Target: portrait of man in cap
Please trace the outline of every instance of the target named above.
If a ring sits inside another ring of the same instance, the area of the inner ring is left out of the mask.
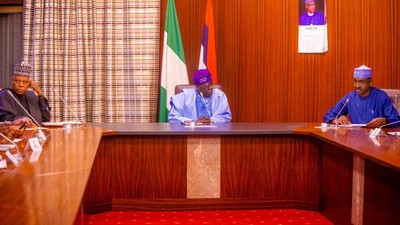
[[[0,121],[8,121],[25,120],[28,124],[28,126],[32,126],[36,122],[38,123],[49,122],[51,118],[50,109],[47,99],[45,98],[38,82],[35,81],[30,78],[32,71],[32,66],[22,63],[15,65],[13,74],[11,80],[11,87],[2,89],[0,92]],[[31,115],[34,119],[32,121]]]
[[[316,25],[325,25],[325,19],[324,15],[316,10],[317,8],[317,0],[300,0],[299,2],[300,6],[305,6],[306,11],[300,14],[299,21],[299,25],[303,26]],[[300,10],[300,12],[304,11]],[[303,9],[303,7],[300,8]]]
[[[353,80],[354,90],[343,97],[340,100],[335,106],[328,110],[323,118],[323,122],[343,125],[354,124],[365,124],[366,127],[371,127],[376,128],[388,123],[391,123],[400,120],[399,114],[386,92],[380,89],[371,86],[372,80],[372,69],[364,65],[354,69]],[[399,126],[400,124],[393,124],[393,126]]]
[[[181,93],[171,97],[170,103],[171,109],[168,118],[170,123],[182,123],[194,121],[200,123],[225,123],[231,121],[232,117],[227,98],[225,94],[222,90],[214,88],[211,73],[206,69],[200,69],[195,72],[193,76],[193,81],[196,88],[194,89],[189,88],[187,89],[183,89]]]

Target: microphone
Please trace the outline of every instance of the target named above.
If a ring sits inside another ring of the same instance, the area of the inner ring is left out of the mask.
[[[201,97],[201,99],[207,111],[207,114],[210,119],[211,119],[211,116],[206,104],[204,100],[203,94],[200,90],[199,93]]]
[[[369,136],[371,137],[375,137],[382,133],[383,133],[384,136],[383,130],[382,132],[381,128],[392,125],[398,123],[400,123],[400,120],[396,121],[390,123],[387,123],[382,125],[378,128],[373,129],[370,134]]]
[[[75,117],[77,121],[77,122],[82,123],[83,123],[82,120],[79,119],[78,116],[69,106],[64,100],[58,92],[52,87],[51,87],[54,92],[55,92],[58,97],[68,109]]]
[[[24,111],[32,120],[37,126],[38,127],[39,137],[43,139],[44,140],[46,140],[46,137],[42,130],[43,128],[39,122],[29,113],[15,97],[11,92],[10,90],[7,90],[8,93],[14,100]]]
[[[337,120],[340,114],[343,110],[346,105],[348,104],[349,100],[349,99],[348,97],[340,110],[336,116],[334,120],[336,120],[336,129],[338,125],[338,121]]]
[[[15,97],[11,92],[10,90],[7,90],[8,93],[14,100],[24,111],[32,120],[38,127],[40,129],[42,129],[41,125],[36,120],[22,105]]]

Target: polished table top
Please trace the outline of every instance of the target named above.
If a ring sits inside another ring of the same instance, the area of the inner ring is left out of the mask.
[[[392,128],[383,128],[383,130],[386,135],[382,136],[378,136],[375,138],[369,137],[370,128],[351,128],[325,129],[316,128],[312,125],[308,125],[302,129],[309,130],[311,135],[316,138],[340,147],[370,160],[388,167],[399,172],[400,172],[400,138],[389,134],[386,132],[393,131],[400,132],[400,127]]]
[[[41,155],[34,154],[31,150],[25,151],[20,147],[26,158],[17,166],[8,162],[8,168],[4,170],[0,170],[0,212],[1,224],[73,224],[78,211],[89,176],[96,153],[97,148],[101,138],[103,130],[92,126],[85,126],[78,128],[74,128],[67,130],[61,128],[57,129],[44,130],[48,137],[43,145],[43,149],[39,154]],[[26,142],[17,144],[24,146]]]
[[[127,135],[236,135],[275,134],[292,134],[301,127],[307,126],[307,123],[262,123],[250,122],[248,123],[217,123],[209,125],[191,127],[180,124],[158,123],[91,123],[90,125],[106,129],[108,129],[110,134]]]

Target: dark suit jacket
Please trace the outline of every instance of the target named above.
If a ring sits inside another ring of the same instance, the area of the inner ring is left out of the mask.
[[[5,88],[0,91],[0,121],[12,121],[19,118],[24,117],[30,117],[13,98],[9,95],[8,90],[14,95],[18,101],[17,95],[9,88]],[[37,122],[41,124],[44,122],[49,122],[51,118],[50,109],[46,97],[38,97],[34,91],[29,90],[24,94],[27,99],[29,107],[29,112],[34,118]]]

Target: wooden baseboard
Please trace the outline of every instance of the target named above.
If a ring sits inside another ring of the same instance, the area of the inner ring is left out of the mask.
[[[112,211],[140,210],[139,211],[145,210],[148,211],[164,211],[203,210],[220,210],[243,209],[274,209],[291,208],[315,211],[319,211],[319,206],[317,201],[313,202],[309,202],[293,200],[270,200],[248,199],[112,199]]]
[[[101,202],[103,203],[90,204],[90,206],[88,207],[82,207],[82,210],[84,214],[94,214],[111,211],[112,209],[112,203],[110,202]]]

